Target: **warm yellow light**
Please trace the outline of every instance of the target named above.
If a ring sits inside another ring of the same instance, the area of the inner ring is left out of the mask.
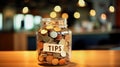
[[[58,5],[54,7],[54,11],[59,12],[61,11],[61,7]]]
[[[74,14],[74,18],[78,19],[79,17],[80,19],[80,13],[79,12],[75,12]]]
[[[28,7],[24,7],[22,11],[24,14],[29,12],[29,8]]]
[[[110,6],[109,9],[109,10],[112,14],[115,10],[114,6]]]
[[[69,17],[67,13],[63,13],[62,15],[62,19],[63,18],[69,19],[67,18]]]
[[[51,18],[56,18],[57,16],[56,12],[51,12],[50,15]]]
[[[92,9],[91,11],[90,9],[90,16],[95,16],[96,15],[96,11]]]
[[[79,6],[81,7],[85,7],[86,5],[84,0],[79,0],[78,3]]]
[[[104,20],[106,20],[107,17],[106,14],[102,13],[101,15],[101,19]]]

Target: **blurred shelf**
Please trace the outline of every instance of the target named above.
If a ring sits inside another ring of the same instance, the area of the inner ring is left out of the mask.
[[[120,33],[120,30],[117,30],[107,31],[95,30],[94,31],[88,32],[88,31],[76,33],[73,32],[73,35],[80,35],[83,34],[81,35],[92,34],[105,34],[116,33]]]

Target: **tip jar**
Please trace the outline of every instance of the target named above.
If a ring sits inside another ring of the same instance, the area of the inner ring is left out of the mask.
[[[38,60],[38,64],[41,65],[65,65],[69,63],[70,62],[71,52],[71,45],[72,33],[67,27],[67,23],[66,19],[60,18],[53,18],[55,19],[49,18],[42,18],[41,24],[39,25],[41,25],[38,31],[37,30],[36,38],[37,38],[36,40],[37,44]]]

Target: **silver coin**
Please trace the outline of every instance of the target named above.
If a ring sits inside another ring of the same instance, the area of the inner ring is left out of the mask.
[[[56,33],[58,32],[53,31],[51,32],[50,33],[50,37],[55,38],[56,38],[58,34]]]

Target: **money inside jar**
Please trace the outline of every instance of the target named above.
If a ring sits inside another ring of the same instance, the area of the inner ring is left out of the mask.
[[[66,19],[58,18],[53,19],[49,18],[43,18],[41,24],[41,26],[37,33],[36,37],[37,39],[36,38],[37,42],[36,40],[37,44],[38,58],[38,63],[41,65],[65,65],[69,63],[70,62],[71,44],[71,38],[72,40],[71,35],[72,35],[71,31],[67,28],[67,24]]]

